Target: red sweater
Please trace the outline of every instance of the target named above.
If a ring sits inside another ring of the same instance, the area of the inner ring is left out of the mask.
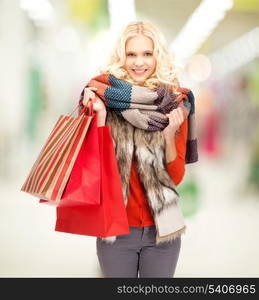
[[[133,157],[131,170],[130,183],[130,193],[128,199],[128,203],[126,209],[128,218],[129,226],[139,227],[150,226],[155,224],[148,204],[147,199],[144,188],[141,182],[140,182],[137,170],[135,157]],[[175,159],[167,164],[167,170],[172,180],[176,186],[182,181],[185,171],[185,155],[186,151],[187,129],[187,120],[186,118],[180,127],[180,134],[175,136],[175,140],[177,155]]]

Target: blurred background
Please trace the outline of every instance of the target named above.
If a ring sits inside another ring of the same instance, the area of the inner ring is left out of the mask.
[[[151,21],[163,32],[176,61],[181,85],[192,89],[196,99],[196,113],[199,153],[199,162],[187,165],[184,179],[178,187],[181,197],[181,202],[187,225],[187,232],[182,238],[182,247],[175,277],[259,277],[259,271],[259,196],[259,7],[259,0],[134,0],[0,0],[0,102],[0,181],[0,218],[1,222],[0,277],[101,277],[95,249],[95,238],[58,232],[54,230],[56,214],[54,207],[37,203],[37,199],[20,190],[49,133],[59,116],[70,114],[77,104],[82,88],[106,61],[118,31],[129,22],[135,20]]]

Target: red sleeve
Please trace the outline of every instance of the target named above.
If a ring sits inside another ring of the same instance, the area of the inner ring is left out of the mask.
[[[188,122],[186,118],[180,127],[180,131],[179,134],[175,136],[175,140],[176,148],[177,155],[175,159],[167,164],[167,170],[171,178],[175,184],[176,185],[178,185],[182,180],[184,176],[185,170],[185,156],[186,150],[187,134],[188,126],[187,128]]]

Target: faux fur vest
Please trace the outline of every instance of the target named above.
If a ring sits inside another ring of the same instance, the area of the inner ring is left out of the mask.
[[[158,243],[171,240],[185,232],[185,225],[181,210],[179,206],[179,196],[172,180],[166,169],[165,150],[165,141],[161,131],[148,131],[135,127],[128,122],[121,116],[117,114],[111,109],[107,108],[106,125],[109,125],[113,139],[115,150],[122,186],[125,206],[126,206],[129,194],[129,188],[132,160],[134,153],[137,161],[139,177],[144,187],[148,201],[149,206],[155,222],[157,233],[156,242]],[[102,238],[107,242],[114,242],[117,237]]]

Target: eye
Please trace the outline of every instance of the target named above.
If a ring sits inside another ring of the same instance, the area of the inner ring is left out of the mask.
[[[150,56],[154,55],[153,54],[149,52],[148,52],[146,53],[145,54],[145,55]]]
[[[134,54],[132,53],[128,53],[127,56],[134,56]]]

